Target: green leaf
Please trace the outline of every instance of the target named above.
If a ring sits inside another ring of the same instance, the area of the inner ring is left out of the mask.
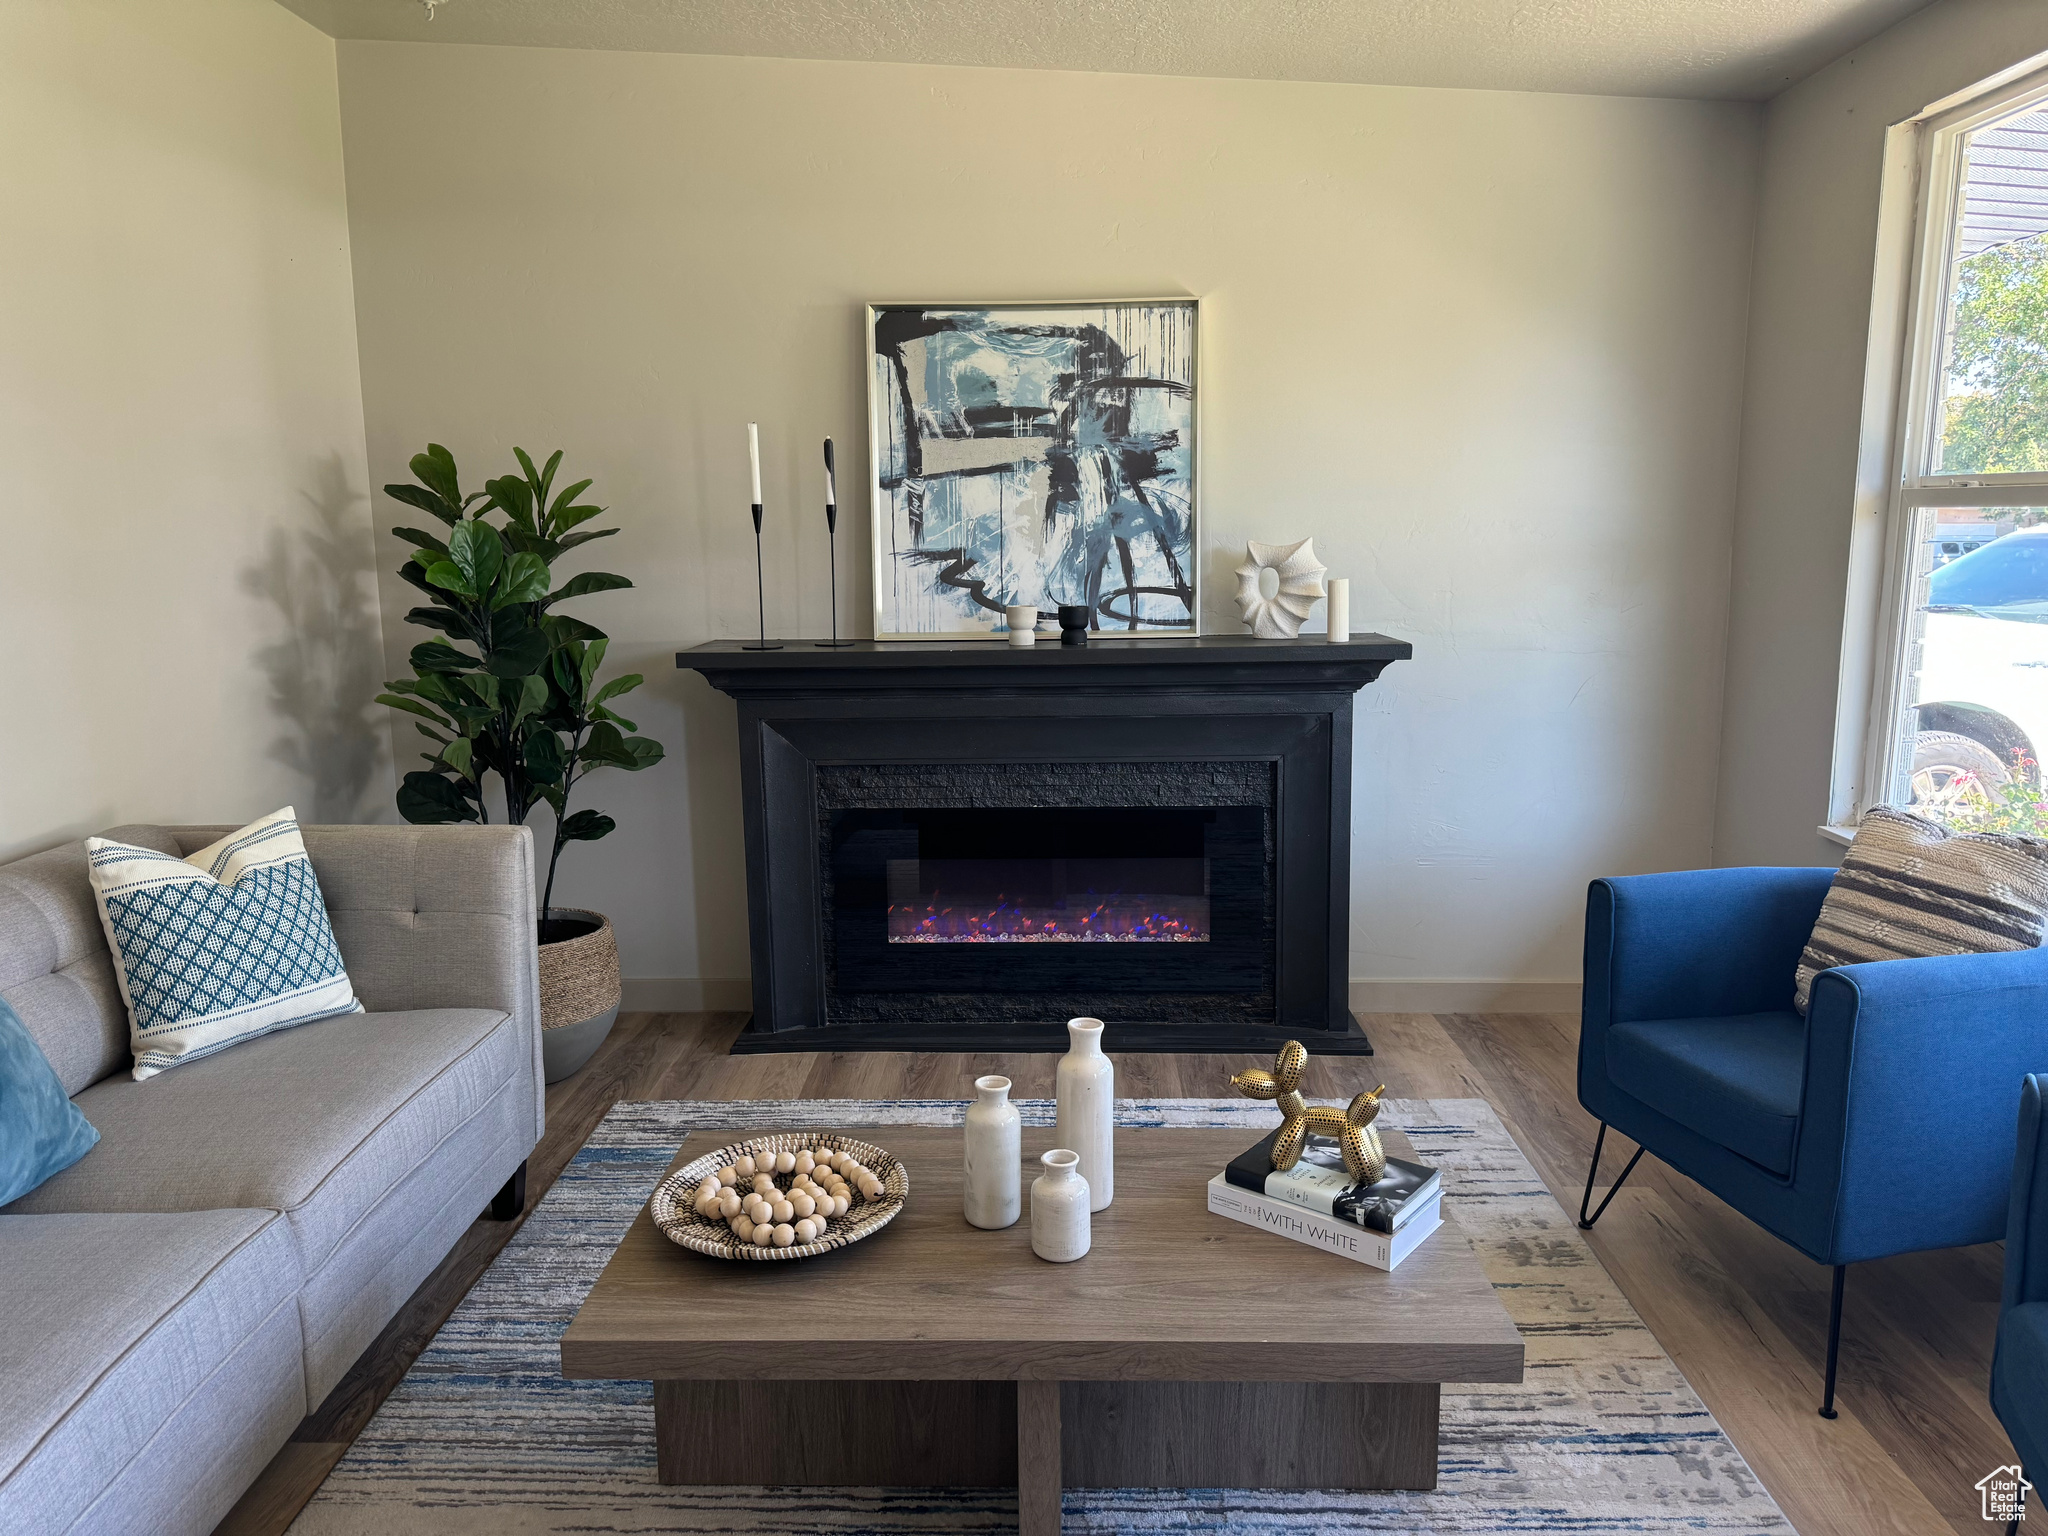
[[[558,830],[559,836],[565,840],[593,841],[602,838],[614,830],[616,825],[611,817],[590,809],[585,809],[577,812],[561,822]]]
[[[409,654],[410,664],[420,673],[457,673],[470,671],[479,665],[479,659],[458,650],[445,641],[436,639],[415,646]]]
[[[509,524],[503,532],[512,549],[518,552],[531,553],[548,562],[558,557],[562,549],[560,544],[518,524]]]
[[[574,527],[604,513],[607,509],[601,506],[584,505],[561,508],[551,516],[550,532],[558,538]]]
[[[413,456],[408,465],[419,482],[441,497],[451,506],[460,506],[463,502],[456,463],[448,449],[438,444],[430,443],[425,453]]]
[[[616,677],[604,684],[591,698],[591,703],[595,705],[628,692],[643,684],[644,678],[641,674],[633,673]]]
[[[663,760],[664,750],[658,743],[639,737],[622,737],[616,728],[608,722],[601,722],[593,726],[585,741],[582,758],[635,772]]]
[[[514,705],[514,723],[538,714],[546,704],[548,693],[546,679],[534,673],[521,679],[521,692]]]
[[[636,732],[638,728],[636,723],[617,713],[605,706],[593,706],[590,711],[591,718],[609,721],[618,725],[628,732]]]
[[[450,560],[469,586],[472,595],[480,596],[488,592],[503,566],[505,556],[503,542],[496,529],[478,518],[459,523],[450,534]],[[449,585],[437,577],[438,565],[429,568],[429,579],[440,585]]]
[[[393,684],[393,691],[421,697],[450,710],[469,701],[467,696],[458,689],[458,684],[452,674],[424,673],[412,684]]]
[[[560,531],[559,519],[581,493],[595,482],[586,478],[565,489],[554,500],[547,510],[547,521],[544,531],[555,533]]]
[[[475,697],[488,709],[495,711],[501,703],[503,685],[500,678],[487,672],[465,674],[459,681],[459,685]]]
[[[633,772],[658,764],[665,756],[665,750],[660,744],[649,739],[630,735],[621,743],[631,761],[619,765]]]
[[[518,614],[518,609],[509,609],[501,616],[485,666],[488,672],[504,678],[524,677],[539,671],[546,662],[550,649],[547,634],[537,627],[516,625],[507,622]]]
[[[426,569],[426,580],[434,586],[455,593],[459,596],[474,599],[480,594],[460,568],[451,560],[437,561]],[[466,523],[458,526],[476,526]]]
[[[448,546],[437,537],[424,531],[408,527],[393,528],[394,534],[406,539],[418,548],[445,558],[448,553]]]
[[[560,647],[572,641],[590,642],[607,639],[605,632],[586,622],[571,616],[551,613],[544,616],[541,623],[553,646]]]
[[[416,715],[431,721],[449,731],[457,729],[442,714],[417,700],[383,692],[375,697],[376,702]]]
[[[492,599],[492,609],[500,610],[514,604],[537,602],[546,596],[550,573],[545,561],[532,553],[517,553],[510,557]]]
[[[541,783],[553,784],[560,780],[567,761],[559,738],[553,731],[541,730],[530,733],[526,740],[524,755],[525,766],[532,777]]]
[[[572,577],[563,587],[548,595],[548,601],[552,603],[599,592],[633,587],[633,583],[626,578],[614,574],[601,572],[585,572]]]
[[[553,542],[558,553],[601,538],[614,535],[622,531],[615,527],[602,530],[589,530],[568,534]]]
[[[580,692],[588,694],[608,648],[608,639],[600,639],[590,643],[584,652],[580,664]]]
[[[441,595],[426,578],[426,563],[416,558],[409,559],[400,569],[397,574],[404,580],[437,599]]]
[[[461,510],[455,503],[422,486],[401,483],[385,485],[384,490],[387,495],[398,501],[424,511],[451,526],[461,520]]]
[[[405,615],[407,622],[427,628],[439,630],[462,639],[470,639],[468,627],[464,620],[452,610],[444,607],[418,607],[410,610]]]
[[[445,746],[450,742],[451,738],[415,720],[414,727],[416,731],[438,745]]]
[[[529,529],[533,528],[534,501],[532,489],[526,481],[515,475],[508,475],[486,481],[486,487],[495,505],[505,510],[516,524]]]
[[[464,736],[448,743],[441,754],[443,760],[458,773],[467,778],[475,778],[472,771],[473,742]]]
[[[417,824],[444,824],[480,820],[479,814],[471,799],[461,787],[436,772],[417,770],[406,774],[397,795],[397,809],[407,821]]]

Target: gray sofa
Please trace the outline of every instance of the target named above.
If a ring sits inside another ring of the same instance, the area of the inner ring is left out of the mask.
[[[524,827],[304,827],[303,833],[353,986],[368,1012],[301,1025],[136,1083],[131,1077],[127,1022],[78,842],[0,867],[0,994],[18,1013],[102,1139],[82,1160],[0,1211],[0,1533],[209,1532],[308,1412],[320,1402],[487,1204],[502,1218],[523,1207],[525,1161],[544,1125],[531,836]],[[184,856],[233,828],[123,826],[107,835]]]

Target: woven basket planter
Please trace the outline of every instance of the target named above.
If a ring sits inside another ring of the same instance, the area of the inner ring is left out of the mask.
[[[598,925],[591,932],[539,946],[539,978],[545,1081],[552,1083],[573,1074],[587,1062],[614,1024],[622,995],[619,961],[613,928],[603,913],[555,906],[551,912],[556,921],[582,919]]]

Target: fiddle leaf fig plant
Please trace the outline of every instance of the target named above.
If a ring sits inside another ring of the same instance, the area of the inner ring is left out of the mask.
[[[581,527],[607,509],[578,501],[594,482],[586,478],[555,492],[560,449],[538,470],[525,450],[514,448],[520,471],[487,481],[483,490],[464,495],[454,457],[438,443],[409,461],[416,483],[386,485],[386,494],[439,520],[445,533],[400,526],[393,531],[415,548],[399,575],[430,599],[406,614],[409,621],[439,633],[410,651],[411,677],[389,681],[378,702],[418,717],[413,725],[436,749],[422,755],[429,767],[406,773],[396,799],[401,816],[414,823],[487,822],[486,776],[497,776],[509,821],[524,823],[538,804],[550,805],[556,821],[541,914],[547,924],[559,857],[568,843],[601,839],[616,828],[612,817],[590,808],[570,810],[572,795],[590,773],[608,766],[635,772],[660,762],[665,751],[610,705],[645,681],[637,672],[598,681],[609,638],[580,618],[552,611],[556,603],[633,585],[625,576],[583,571],[554,586],[553,562],[570,550],[620,531]]]

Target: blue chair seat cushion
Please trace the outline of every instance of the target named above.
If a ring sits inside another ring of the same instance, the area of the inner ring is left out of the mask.
[[[2030,1476],[2038,1478],[2048,1471],[2048,1301],[2011,1307],[2000,1320],[1992,1381],[1991,1402]]]
[[[1719,1017],[1670,1019],[1617,1024],[1608,1028],[1606,1046],[1608,1074],[1615,1086],[1671,1120],[1780,1176],[1790,1174],[1802,1096],[1806,1045],[1806,1020],[1790,1010]]]

